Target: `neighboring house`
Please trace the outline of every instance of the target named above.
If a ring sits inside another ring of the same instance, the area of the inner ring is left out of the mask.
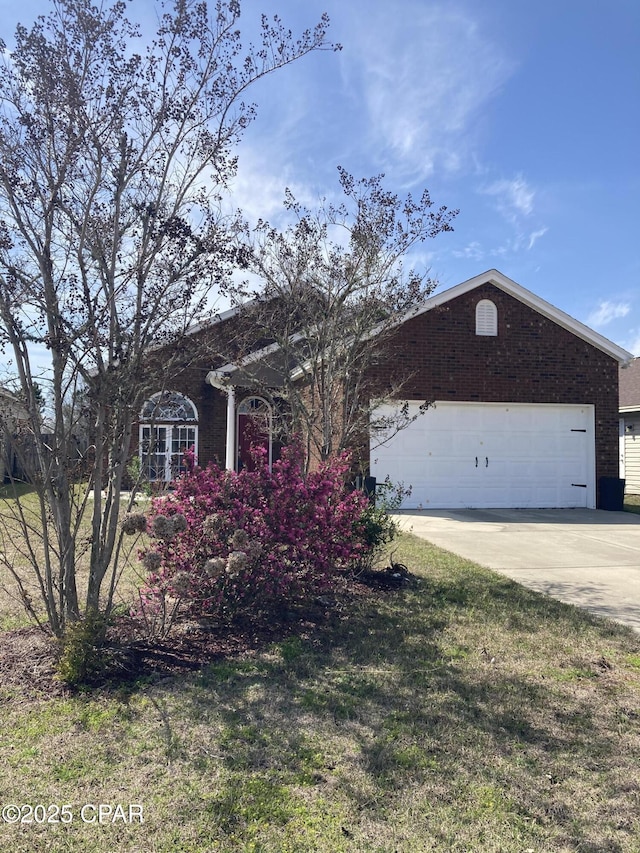
[[[27,416],[26,411],[16,396],[7,389],[0,387],[0,483],[4,482],[6,478],[14,472],[15,464],[14,436],[21,420],[25,420]]]
[[[634,358],[626,368],[623,364],[620,370],[619,378],[620,394],[620,477],[625,480],[625,492],[629,494],[640,495],[640,358]]]
[[[435,405],[394,436],[371,435],[370,473],[379,479],[390,478],[413,488],[405,507],[597,507],[600,478],[618,478],[618,366],[633,358],[628,352],[493,269],[429,298],[399,322],[375,381],[392,387],[399,373],[408,377],[402,392],[411,412],[418,414],[420,404],[429,401]],[[139,436],[143,467],[152,479],[168,480],[181,468],[185,450],[195,447],[201,465],[213,459],[233,469],[244,455],[249,436],[256,424],[271,460],[279,452],[270,427],[283,372],[296,366],[284,365],[276,347],[267,346],[239,364],[206,364],[184,371],[170,393],[151,399],[142,410]],[[388,401],[388,413],[403,401]]]

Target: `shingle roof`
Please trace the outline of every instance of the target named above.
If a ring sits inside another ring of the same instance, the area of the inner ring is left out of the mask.
[[[620,408],[635,408],[640,410],[640,358],[635,358],[630,362],[628,367],[619,369],[619,402]]]

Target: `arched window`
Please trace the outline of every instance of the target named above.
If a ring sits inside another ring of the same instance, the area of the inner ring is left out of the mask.
[[[481,299],[476,306],[476,335],[481,336],[497,336],[498,332],[498,317],[496,305],[490,300],[486,299]]]
[[[198,416],[196,407],[187,397],[177,392],[163,392],[155,395],[145,402],[142,408],[140,419],[140,456],[143,475],[150,481],[161,481],[168,482],[174,479],[185,470],[184,455],[186,451],[192,449],[197,454],[198,426]]]

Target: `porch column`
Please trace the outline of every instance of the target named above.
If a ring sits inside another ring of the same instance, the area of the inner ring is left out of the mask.
[[[234,386],[230,385],[225,389],[227,392],[227,409],[226,432],[226,451],[225,466],[227,470],[235,470],[236,464],[236,418],[235,395],[235,390]]]

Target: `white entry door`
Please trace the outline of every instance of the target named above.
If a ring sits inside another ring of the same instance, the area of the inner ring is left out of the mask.
[[[403,430],[390,437],[371,435],[371,474],[379,479],[389,476],[393,482],[401,482],[412,487],[412,494],[404,503],[404,508],[561,507],[595,507],[595,448],[593,407],[577,405],[438,402]],[[380,413],[390,417],[394,406],[383,406]],[[410,411],[417,414],[419,403],[409,403]]]

